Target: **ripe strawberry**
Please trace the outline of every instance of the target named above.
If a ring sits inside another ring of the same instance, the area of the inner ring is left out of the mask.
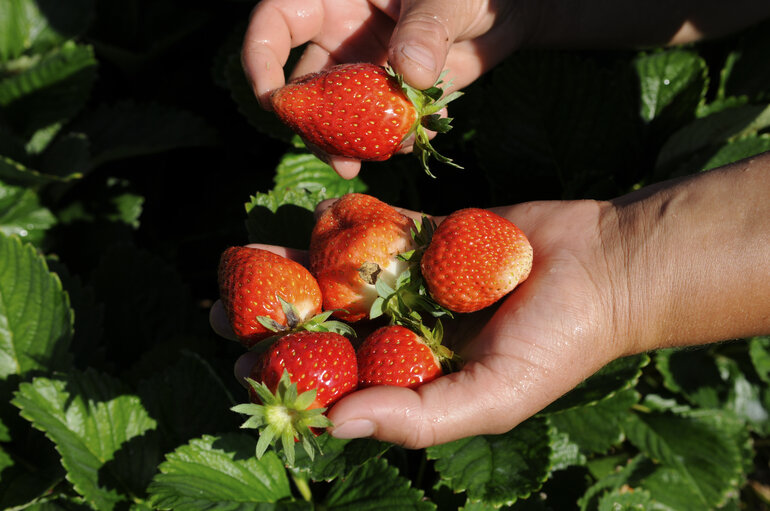
[[[432,298],[441,305],[454,312],[473,312],[493,304],[511,291],[529,276],[534,252],[526,237],[519,228],[509,221],[489,211],[475,208],[457,210],[439,224],[421,260],[421,270]]]
[[[443,374],[442,362],[451,358],[452,354],[448,349],[440,344],[440,331],[432,333],[426,329],[421,336],[411,329],[400,325],[390,325],[379,328],[367,337],[357,351],[359,372],[358,383],[360,388],[378,385],[388,385],[415,388],[434,379]]]
[[[233,331],[243,345],[249,348],[281,329],[294,327],[320,313],[322,302],[321,292],[317,282],[309,271],[299,263],[262,249],[238,246],[228,248],[221,256],[218,271],[220,295]],[[287,308],[279,299],[294,306]]]
[[[357,388],[357,363],[354,349],[348,338],[333,332],[315,332],[301,331],[288,334],[275,341],[259,358],[247,380],[251,386],[251,403],[236,406],[232,409],[237,412],[252,415],[242,426],[260,429],[261,433],[256,455],[260,457],[274,440],[280,438],[289,463],[294,464],[294,442],[298,439],[303,441],[303,446],[312,458],[318,447],[311,428],[325,428],[332,424],[323,414],[326,408]]]
[[[378,199],[366,194],[346,194],[322,213],[312,231],[309,249],[310,269],[317,280],[323,296],[323,306],[325,310],[339,309],[334,314],[341,319],[353,322],[365,318],[378,295],[375,285],[377,279],[382,279],[393,287],[396,279],[410,264],[396,257],[415,248],[411,233],[414,224],[412,220]]]
[[[428,157],[433,156],[443,162],[452,164],[451,160],[438,154],[430,144],[426,130],[445,132],[451,128],[449,119],[439,117],[438,112],[461,93],[453,93],[442,99],[441,81],[425,92],[408,87],[391,69],[368,63],[339,64],[320,72],[303,76],[274,91],[271,97],[271,104],[279,118],[307,141],[329,154],[371,161],[385,161],[401,148],[403,142],[411,134],[415,135],[415,152],[420,158],[426,171]]]

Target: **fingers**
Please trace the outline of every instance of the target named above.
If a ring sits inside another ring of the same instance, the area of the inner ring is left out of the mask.
[[[461,372],[449,374],[413,390],[401,387],[383,386],[372,387],[354,392],[337,403],[330,411],[328,416],[334,424],[331,434],[338,438],[372,437],[411,448],[421,448],[451,441],[473,435],[503,433],[534,412],[524,407],[511,406],[511,390],[500,385],[498,375],[479,363],[466,366]]]
[[[243,68],[263,108],[270,109],[269,98],[270,92],[284,84],[285,80],[283,69],[292,48],[308,41],[320,30],[323,17],[321,2],[317,0],[265,0],[257,4],[252,14],[244,39],[241,56]]]
[[[393,67],[403,75],[406,82],[418,89],[427,89],[435,83],[444,67],[449,49],[455,37],[451,19],[454,3],[441,0],[408,1],[403,0],[400,17],[392,35],[389,46],[389,61]]]

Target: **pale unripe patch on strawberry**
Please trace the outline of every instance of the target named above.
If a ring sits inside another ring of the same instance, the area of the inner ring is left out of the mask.
[[[360,269],[366,264],[375,264],[384,282],[394,283],[396,278],[406,267],[405,262],[398,259],[398,255],[414,248],[411,234],[412,220],[376,198],[362,194],[348,194],[341,198],[321,215],[316,224],[310,239],[310,268],[322,290],[325,310],[338,310],[335,315],[347,321],[356,321],[367,317],[372,304],[378,296],[373,280],[362,278]]]

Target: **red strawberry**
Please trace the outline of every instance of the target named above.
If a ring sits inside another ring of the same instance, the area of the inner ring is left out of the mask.
[[[415,134],[415,152],[421,159],[426,170],[428,157],[432,156],[451,165],[451,160],[440,155],[430,145],[426,129],[442,132],[450,130],[449,119],[440,119],[438,112],[460,93],[454,93],[442,99],[441,81],[431,89],[419,91],[408,86],[389,68],[367,63],[353,63],[334,66],[321,72],[303,76],[274,91],[271,97],[271,104],[279,118],[307,141],[329,154],[344,156],[361,160],[379,161],[388,159],[398,150],[409,135]]]
[[[248,381],[251,386],[251,403],[236,406],[232,410],[252,416],[242,426],[260,429],[262,433],[256,450],[259,458],[271,443],[280,438],[289,463],[294,464],[294,442],[298,439],[303,441],[303,446],[311,457],[319,448],[311,428],[323,428],[331,426],[331,422],[322,414],[326,408],[357,388],[357,363],[354,348],[346,337],[333,332],[316,332],[300,331],[285,335],[277,340],[261,355],[252,370]]]
[[[221,256],[218,271],[220,295],[234,333],[245,347],[251,347],[267,337],[274,335],[277,329],[292,327],[313,317],[321,311],[322,299],[318,284],[312,275],[305,267],[294,261],[265,250],[239,246],[227,248]],[[294,306],[296,317],[287,318],[285,308],[277,297]],[[272,330],[266,326],[272,324]]]
[[[399,325],[390,325],[379,328],[366,338],[357,352],[359,372],[358,383],[360,388],[378,385],[388,385],[415,388],[434,379],[443,374],[442,361],[452,356],[451,352],[440,344],[440,340],[428,332],[426,337],[419,335],[410,329]]]
[[[315,389],[317,393],[315,398],[308,408],[322,408],[328,406],[356,388],[357,382],[357,367],[356,356],[353,346],[347,338],[335,332],[315,332],[301,331],[285,335],[274,343],[262,354],[252,370],[250,377],[256,381],[262,382],[274,393],[284,371],[288,371],[292,382],[296,383],[299,393]]]
[[[415,248],[411,233],[414,224],[412,220],[378,199],[364,194],[348,194],[338,200],[321,214],[312,232],[309,249],[311,271],[317,280],[323,294],[323,306],[325,310],[345,309],[335,312],[335,316],[348,321],[357,321],[368,316],[369,311],[378,294],[374,284],[378,278],[393,286],[397,277],[408,267],[408,263],[396,257]]]
[[[441,305],[454,312],[473,312],[493,304],[511,291],[528,277],[532,265],[533,251],[526,237],[519,228],[509,221],[489,211],[475,208],[469,208],[454,212],[439,224],[421,260],[421,270],[432,298]]]

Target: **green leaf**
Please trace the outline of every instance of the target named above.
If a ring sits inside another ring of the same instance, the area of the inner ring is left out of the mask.
[[[755,369],[761,380],[766,383],[770,383],[770,336],[762,336],[760,337],[755,337],[749,340],[749,353]]]
[[[744,368],[743,359],[749,346],[743,340],[738,342],[691,350],[662,350],[656,354],[656,366],[663,377],[663,384],[670,390],[684,396],[690,403],[705,408],[721,408],[729,411],[748,423],[754,430],[766,435],[770,432],[770,412],[765,405],[763,397],[763,386],[759,385],[748,367]]]
[[[694,51],[680,48],[675,48],[640,54],[634,61],[634,66],[638,75],[640,90],[640,116],[644,121],[649,122],[667,115],[677,124],[692,117],[705,95],[708,83],[706,62]]]
[[[304,190],[287,189],[285,190],[273,190],[267,193],[258,193],[250,198],[250,202],[245,205],[247,216],[246,226],[248,231],[248,238],[250,242],[271,244],[302,249],[306,249],[310,235],[315,224],[314,211],[316,206],[321,199],[318,193],[312,194]]]
[[[639,396],[635,390],[623,390],[604,400],[589,405],[571,408],[549,415],[548,419],[557,430],[568,435],[570,440],[578,446],[581,452],[586,454],[607,452],[611,447],[618,445],[623,441],[625,437],[622,427],[625,415],[629,413],[632,406],[638,402]]]
[[[33,66],[19,73],[0,80],[0,113],[8,124],[18,133],[30,138],[37,130],[46,128],[52,124],[69,120],[81,109],[89,97],[92,84],[96,75],[96,62],[92,47],[69,42],[61,47],[45,55]]]
[[[16,237],[10,237],[0,234],[0,378],[5,379],[12,374],[23,375],[36,370],[50,371],[67,368],[70,362],[69,347],[72,334],[72,324],[73,320],[68,298],[57,276],[49,272],[45,261],[30,244],[24,244]]]
[[[67,472],[67,477],[77,491],[92,505],[98,509],[114,509],[119,502],[140,498],[154,471],[159,455],[153,431],[157,424],[147,413],[138,397],[127,392],[118,381],[106,375],[89,370],[55,378],[36,377],[31,383],[22,383],[12,402],[20,409],[20,414],[53,441],[61,456],[61,461]]]
[[[662,147],[656,163],[657,172],[671,174],[671,170],[676,168],[704,151],[708,151],[706,156],[710,155],[719,147],[729,142],[751,135],[755,135],[758,131],[770,126],[770,105],[741,105],[731,108],[724,109],[710,115],[695,120],[685,125],[671,136]],[[683,171],[696,171],[700,168],[693,168],[693,164],[689,164]]]
[[[312,461],[304,450],[298,450],[294,465],[294,469],[307,473],[313,481],[329,481],[343,476],[355,468],[374,458],[381,456],[390,448],[390,444],[369,439],[343,440],[337,439],[325,432],[317,438],[322,454],[316,454]]]
[[[37,244],[41,241],[46,231],[56,223],[56,219],[50,211],[41,205],[38,194],[32,189],[4,184],[0,181],[0,233],[7,235],[16,235],[27,241]]]
[[[598,505],[598,511],[633,511],[666,510],[668,508],[655,503],[652,499],[649,492],[644,490],[634,490],[623,488],[619,488],[602,496]]]
[[[638,484],[649,490],[655,499],[663,503],[672,503],[673,509],[714,509],[725,503],[740,487],[753,457],[748,433],[742,421],[725,411],[702,409],[698,410],[675,412],[655,412],[628,416],[625,425],[626,434],[631,442],[643,453],[660,464],[659,469],[642,477]],[[679,507],[682,493],[688,494],[689,504],[685,507]]]
[[[721,147],[702,165],[701,170],[706,171],[732,163],[770,150],[770,134],[763,134],[761,135],[753,135],[737,140],[729,142]]]
[[[641,354],[618,359],[608,364],[568,393],[546,408],[545,413],[553,413],[575,407],[588,405],[610,398],[619,392],[635,386],[641,374],[642,369],[649,363],[649,357],[645,354]]]
[[[39,187],[47,184],[59,182],[64,182],[81,177],[78,173],[63,177],[58,175],[46,174],[34,169],[30,168],[23,164],[4,156],[0,155],[0,179],[8,184],[32,187]]]
[[[552,440],[551,444],[552,450],[551,459],[552,463],[551,472],[565,469],[571,466],[580,465],[585,465],[587,461],[586,456],[580,452],[580,447],[570,439],[568,434],[554,429],[552,432]]]
[[[0,6],[0,63],[26,54],[48,50],[84,32],[93,15],[93,0],[70,0],[65,3],[54,0],[5,0]]]
[[[455,491],[466,491],[470,500],[479,500],[496,505],[511,504],[520,498],[525,498],[539,489],[550,472],[552,451],[551,438],[546,420],[542,418],[533,418],[521,424],[509,432],[502,435],[478,436],[466,438],[426,449],[428,458],[436,461],[435,466],[441,477],[443,483]]]
[[[367,190],[367,185],[358,178],[344,179],[337,174],[330,166],[319,159],[315,155],[308,153],[286,153],[276,169],[276,174],[274,178],[275,190],[293,189],[304,190],[324,198],[336,198],[348,193],[363,192]]]
[[[72,131],[83,132],[90,140],[92,159],[90,163],[92,168],[109,161],[137,156],[154,154],[173,149],[214,145],[217,141],[217,135],[213,128],[203,119],[189,112],[173,107],[155,103],[128,101],[124,101],[113,105],[101,105],[96,109],[81,115],[71,127]]]
[[[208,362],[198,355],[187,352],[182,352],[177,363],[170,367],[156,373],[151,377],[139,383],[138,392],[148,412],[158,423],[158,429],[163,435],[166,445],[176,446],[201,435],[233,431],[239,427],[239,416],[228,411],[235,401],[224,383]],[[195,395],[194,404],[185,399],[179,398],[185,395]]]
[[[289,482],[283,463],[272,450],[259,459],[254,456],[255,446],[253,436],[233,433],[219,437],[206,435],[181,446],[166,456],[166,460],[159,467],[160,473],[155,476],[148,489],[152,505],[158,509],[191,510],[215,509],[238,510],[267,510],[276,508],[262,504],[275,502],[292,497]]]
[[[399,510],[433,510],[437,507],[432,503],[423,499],[423,492],[416,488],[411,488],[409,480],[399,475],[397,469],[389,465],[382,459],[376,459],[355,468],[344,477],[337,479],[327,494],[323,504],[325,509],[339,511],[348,510],[352,511]]]

